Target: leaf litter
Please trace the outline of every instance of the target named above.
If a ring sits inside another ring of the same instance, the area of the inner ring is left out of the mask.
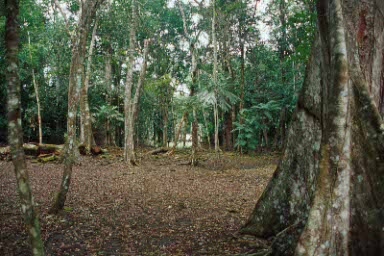
[[[122,162],[121,152],[115,151],[108,157],[83,157],[80,165],[74,167],[69,192],[64,210],[57,215],[49,215],[48,211],[61,180],[63,166],[58,163],[35,163],[27,161],[36,208],[40,215],[42,234],[47,255],[214,255],[232,255],[246,253],[251,249],[239,241],[237,232],[247,219],[276,167],[278,156],[274,154],[264,154],[252,157],[226,153],[217,161],[212,154],[205,152],[200,153],[200,161],[197,168],[182,164],[189,159],[186,151],[176,152],[175,156],[145,156],[138,166],[132,167]],[[31,255],[28,239],[20,209],[12,163],[1,161],[0,169],[0,255]]]

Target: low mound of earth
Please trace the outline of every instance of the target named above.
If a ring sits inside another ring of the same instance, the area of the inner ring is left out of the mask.
[[[224,153],[218,161],[211,153],[202,153],[197,168],[187,165],[189,155],[185,152],[176,152],[174,156],[141,154],[142,158],[138,166],[133,167],[123,163],[120,153],[112,151],[111,155],[100,157],[83,156],[80,165],[74,168],[70,189],[65,208],[58,216],[48,215],[48,210],[58,189],[62,174],[62,165],[56,162],[52,162],[43,164],[28,160],[28,168],[35,200],[41,218],[42,234],[48,255],[231,255],[247,253],[254,249],[240,242],[237,231],[247,219],[276,167],[278,155],[265,154],[252,157],[248,156],[238,156],[232,153]],[[12,162],[0,161],[0,255],[31,255],[28,239],[19,207]]]

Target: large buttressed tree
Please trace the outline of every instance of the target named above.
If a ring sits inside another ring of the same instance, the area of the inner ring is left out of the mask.
[[[316,37],[306,72],[306,77],[290,129],[282,159],[270,182],[257,204],[249,220],[242,229],[243,233],[263,238],[275,237],[268,253],[272,255],[384,255],[384,126],[381,114],[383,114],[383,87],[384,11],[384,2],[380,0],[319,0],[317,4],[319,32]]]

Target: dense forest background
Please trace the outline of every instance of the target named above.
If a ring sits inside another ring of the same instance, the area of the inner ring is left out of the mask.
[[[262,2],[256,1],[216,1],[214,14],[211,1],[137,1],[137,19],[131,23],[131,1],[108,1],[101,6],[92,22],[87,41],[87,55],[85,72],[89,79],[88,99],[92,120],[92,128],[96,144],[103,146],[124,146],[124,93],[127,71],[127,60],[129,56],[131,27],[136,26],[134,54],[134,82],[138,81],[143,59],[144,39],[151,39],[147,70],[140,100],[136,125],[135,144],[163,146],[175,140],[179,124],[186,112],[190,112],[183,124],[181,142],[191,135],[192,124],[196,118],[198,125],[199,142],[207,147],[214,147],[215,122],[214,107],[218,107],[218,130],[220,147],[227,150],[240,149],[246,153],[263,148],[281,148],[304,77],[305,64],[309,56],[315,27],[316,15],[313,1],[276,1]],[[20,76],[22,87],[22,122],[25,142],[39,142],[38,109],[36,98],[36,86],[41,106],[42,138],[44,143],[62,144],[65,140],[68,107],[68,87],[73,43],[71,37],[78,25],[79,7],[77,1],[60,2],[54,1],[27,1],[21,1],[20,18],[21,23]],[[4,58],[0,58],[0,143],[7,144],[5,69]],[[217,46],[217,83],[214,79],[214,42]],[[4,45],[0,44],[0,53],[4,56]],[[212,35],[213,27],[217,40],[213,42]],[[0,34],[4,37],[4,26],[0,27]],[[216,17],[212,28],[212,15]],[[5,23],[5,18],[1,18],[1,23]],[[80,114],[76,122],[80,123]]]

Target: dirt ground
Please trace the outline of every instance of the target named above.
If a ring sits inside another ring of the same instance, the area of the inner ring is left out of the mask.
[[[233,255],[251,252],[253,249],[239,241],[237,232],[247,219],[271,176],[277,164],[277,155],[267,154],[251,157],[225,153],[217,163],[212,154],[201,153],[199,165],[193,168],[187,165],[188,157],[184,151],[172,157],[142,155],[139,166],[133,167],[124,164],[118,151],[110,155],[94,157],[83,157],[80,165],[74,168],[70,189],[65,208],[58,216],[48,215],[48,210],[59,187],[63,166],[59,163],[50,163],[42,164],[28,159],[28,167],[34,196],[40,216],[43,236],[47,255],[209,255]],[[0,161],[0,255],[31,255],[27,235],[24,229],[22,216],[20,211],[12,162]]]

